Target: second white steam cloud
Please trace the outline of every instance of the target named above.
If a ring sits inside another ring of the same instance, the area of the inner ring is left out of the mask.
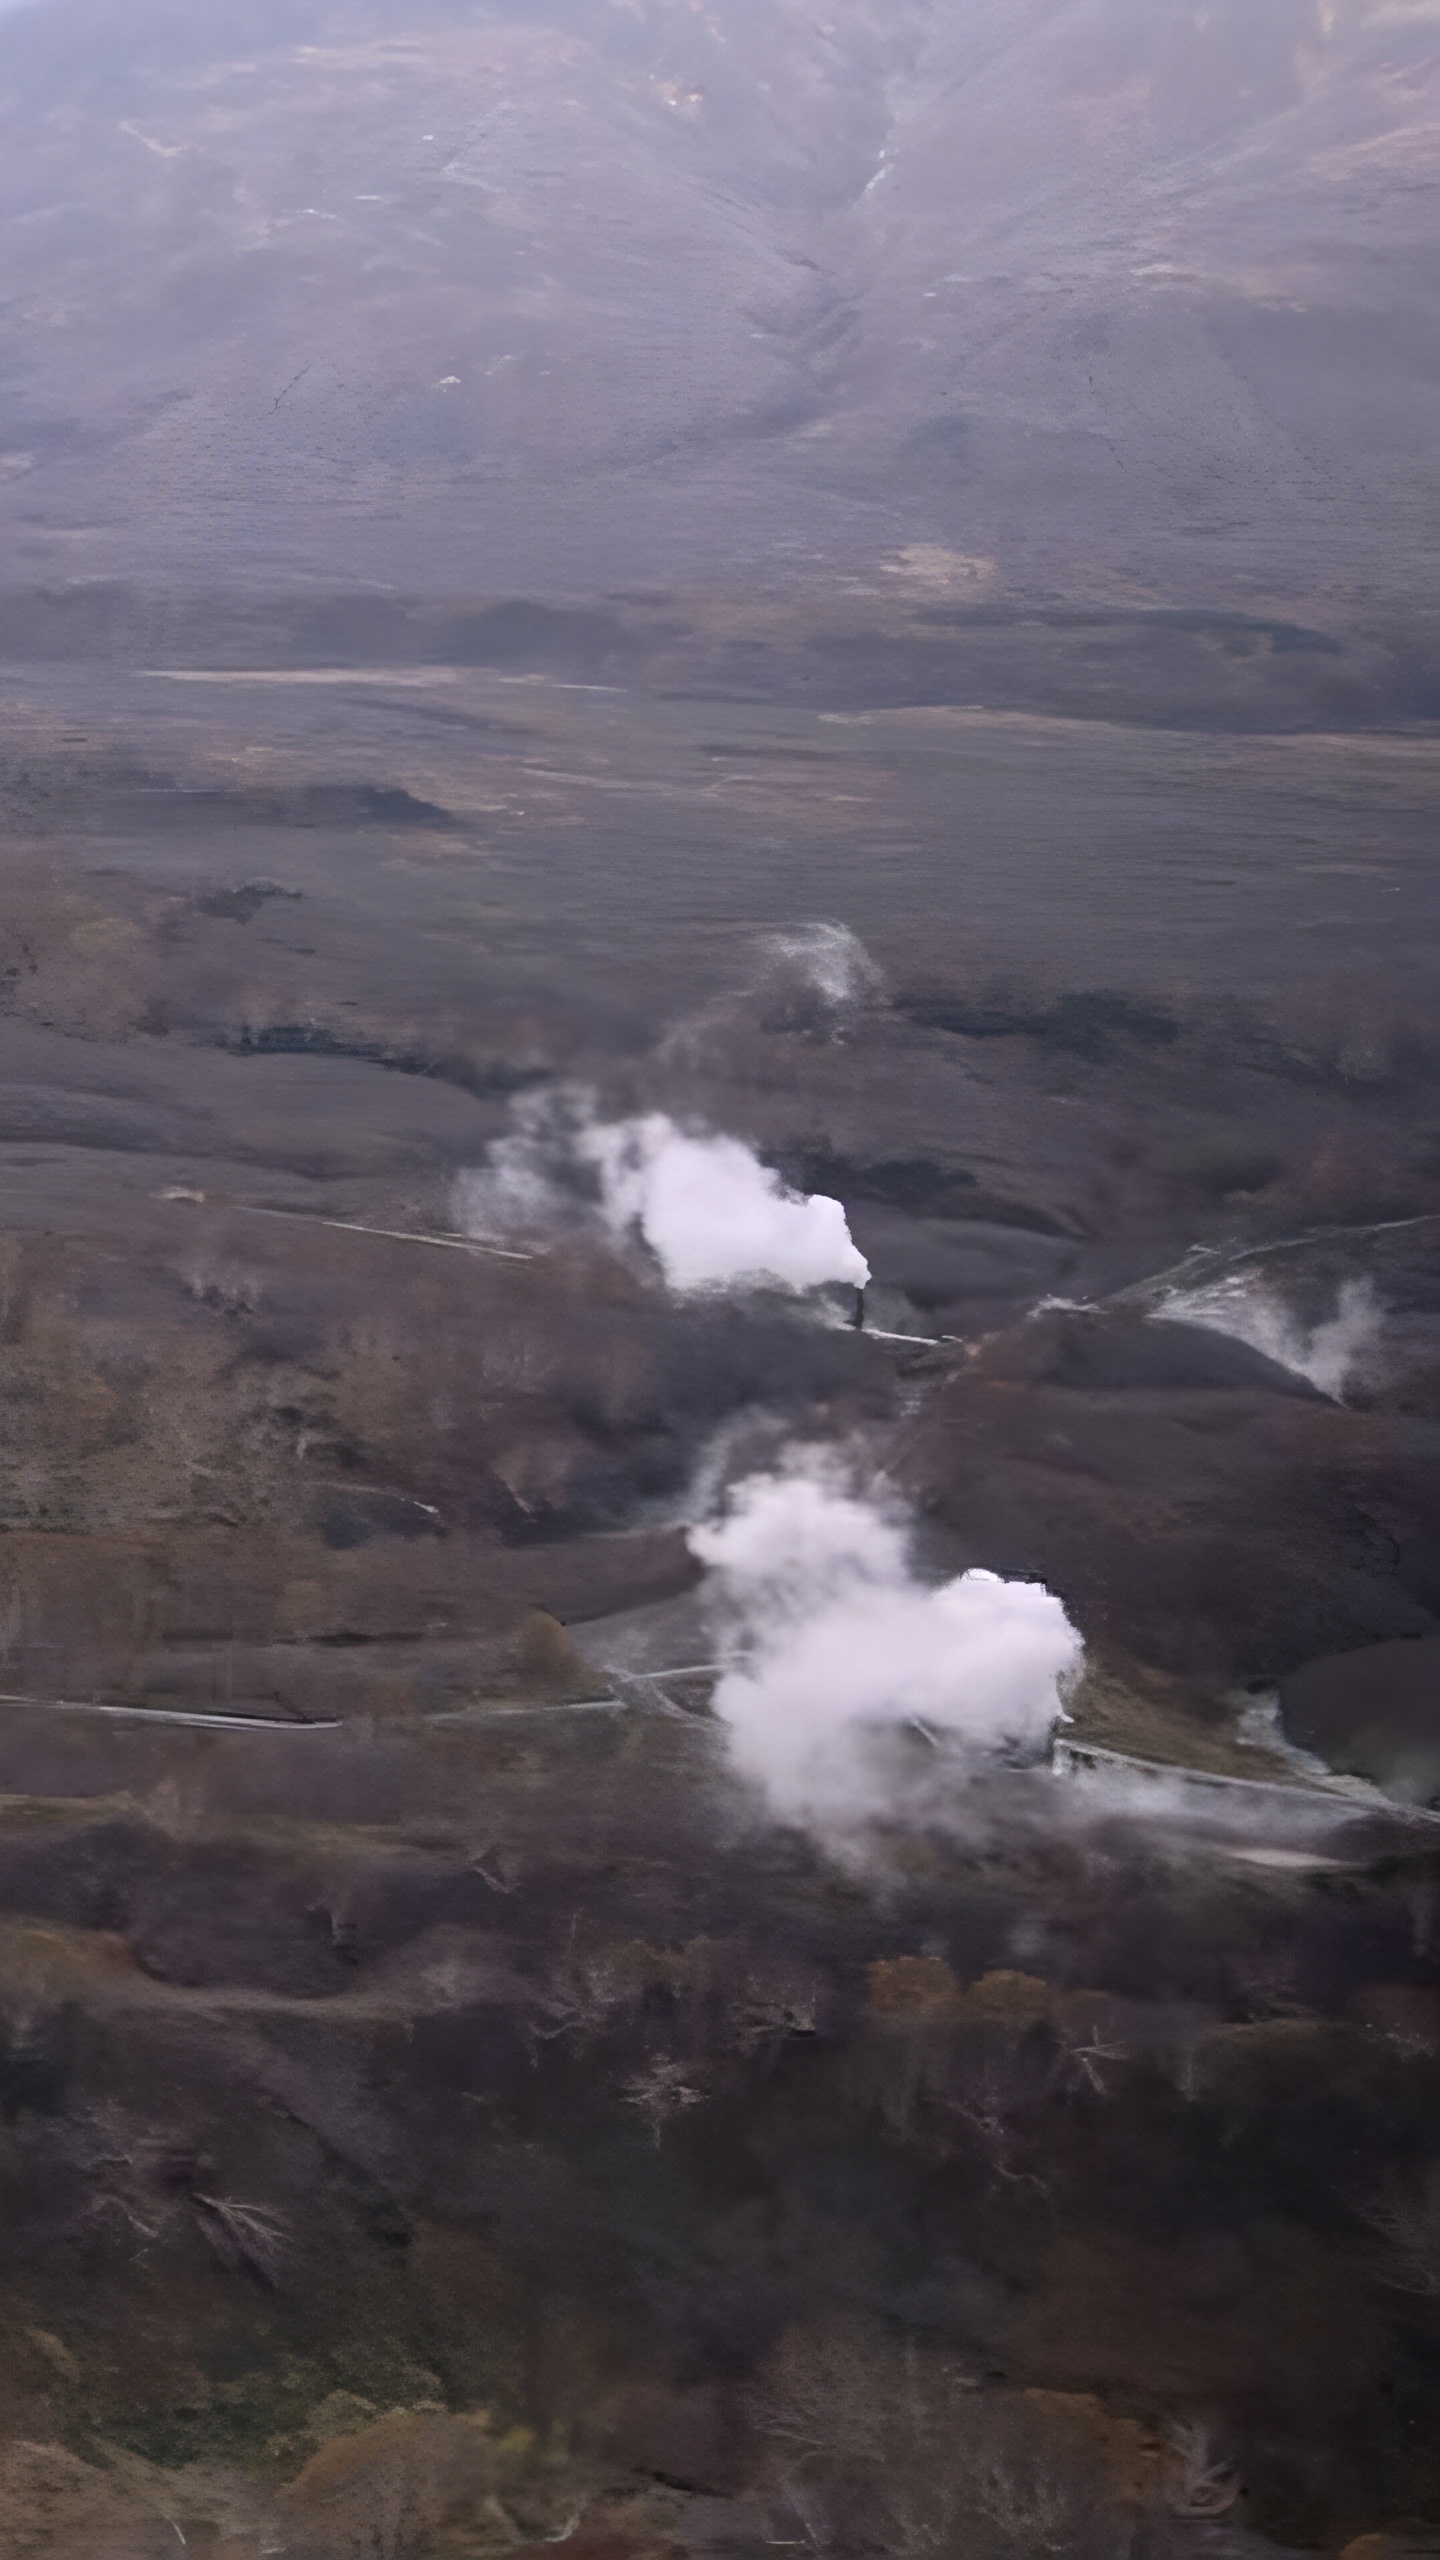
[[[804,1451],[779,1471],[753,1477],[734,1487],[723,1519],[689,1531],[691,1549],[710,1572],[710,1595],[728,1655],[713,1705],[729,1729],[737,1765],[760,1784],[782,1818],[844,1827],[898,1810],[904,1795],[884,1748],[886,1733],[917,1726],[979,1760],[1012,1746],[1040,1754],[1062,1711],[1061,1685],[1080,1660],[1081,1641],[1058,1599],[1041,1585],[973,1570],[932,1588],[913,1573],[906,1522],[874,1499],[852,1491],[822,1454]]]

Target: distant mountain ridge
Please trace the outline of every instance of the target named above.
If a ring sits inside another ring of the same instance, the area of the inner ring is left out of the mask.
[[[897,577],[932,607],[1027,591],[1338,614],[1426,610],[1436,593],[1437,535],[1429,462],[1439,443],[1440,5],[1429,0],[856,0],[525,0],[479,8],[432,0],[34,0],[0,18],[0,586],[28,592],[118,580],[173,589],[387,586],[409,593],[572,595],[632,583]]]

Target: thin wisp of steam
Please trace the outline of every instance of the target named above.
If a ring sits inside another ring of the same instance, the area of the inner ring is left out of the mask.
[[[760,948],[772,972],[788,971],[808,981],[819,995],[834,1009],[846,1007],[878,993],[883,983],[881,973],[858,936],[848,926],[832,922],[817,922],[767,934]]]
[[[1197,1286],[1170,1290],[1152,1307],[1154,1316],[1204,1327],[1239,1340],[1308,1381],[1323,1394],[1338,1400],[1357,1367],[1378,1340],[1383,1316],[1372,1285],[1367,1278],[1346,1279],[1340,1286],[1334,1315],[1312,1326],[1305,1326],[1271,1284],[1255,1272],[1245,1269]]]
[[[784,1032],[827,1041],[843,1035],[860,1008],[883,995],[884,977],[859,937],[844,923],[819,921],[778,929],[761,936],[754,947],[752,967],[742,983],[722,991],[695,1012],[670,1027],[655,1053],[662,1067],[682,1074],[695,1072],[744,1073],[756,1040]]]
[[[454,1184],[451,1205],[455,1226],[464,1234],[489,1242],[505,1239],[542,1239],[583,1223],[587,1205],[576,1193],[573,1179],[583,1130],[593,1115],[593,1098],[580,1087],[558,1086],[517,1096],[511,1106],[512,1128],[489,1147],[484,1165],[461,1173]]]
[[[783,1818],[845,1828],[915,1804],[915,1783],[887,1756],[885,1739],[908,1727],[976,1759],[1016,1749],[1038,1757],[1062,1714],[1061,1682],[1077,1667],[1082,1646],[1058,1599],[1041,1586],[974,1569],[934,1588],[918,1580],[910,1560],[907,1523],[881,1501],[850,1489],[823,1453],[801,1452],[786,1467],[737,1484],[720,1521],[691,1529],[688,1543],[710,1573],[709,1598],[727,1660],[713,1704],[728,1728],[736,1765],[762,1788]]]

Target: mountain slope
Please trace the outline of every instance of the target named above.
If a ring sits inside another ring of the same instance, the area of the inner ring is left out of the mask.
[[[907,549],[942,594],[995,579],[1233,599],[1255,594],[1423,599],[1433,592],[1436,536],[1425,471],[1440,425],[1433,257],[1440,102],[1440,7],[1327,0],[1181,6],[1179,0],[731,0],[536,0],[509,8],[351,0],[283,9],[260,0],[42,0],[0,17],[0,576],[6,582],[124,576],[185,583],[349,578],[546,591],[837,562],[853,570]]]

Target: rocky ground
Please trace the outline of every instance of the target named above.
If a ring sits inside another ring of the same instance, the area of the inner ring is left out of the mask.
[[[1440,1094],[1424,991],[1434,747],[1421,740],[1214,741],[1013,718],[833,720],[463,680],[95,693],[82,716],[53,668],[16,681],[6,717],[0,1236],[0,1897],[3,2465],[11,2549],[29,2554],[501,2554],[562,2537],[599,2554],[828,2547],[899,2554],[1323,2552],[1440,2520],[1434,2441],[1440,2013],[1432,1655],[1440,1638]],[[806,1441],[863,1450],[913,1504],[925,1566],[1042,1577],[1086,1639],[1074,1742],[1303,1791],[1204,1816],[1022,1770],[964,1789],[937,1767],[932,1817],[840,1852],[775,1822],[734,1775],[704,1687],[647,1677],[705,1654],[687,1520],[738,1456]],[[865,1334],[782,1300],[672,1302],[642,1259],[580,1234],[499,1253],[455,1235],[453,1181],[561,1078],[744,1135],[793,1180],[840,1196],[877,1275]],[[1186,1315],[1184,1299],[1257,1272],[1307,1356],[1357,1287],[1353,1358],[1338,1385]],[[1278,1688],[1290,1741],[1389,1794],[1326,1795],[1263,1715]],[[828,996],[812,917],[844,920],[869,956]],[[1249,862],[1242,919],[1206,839]]]

